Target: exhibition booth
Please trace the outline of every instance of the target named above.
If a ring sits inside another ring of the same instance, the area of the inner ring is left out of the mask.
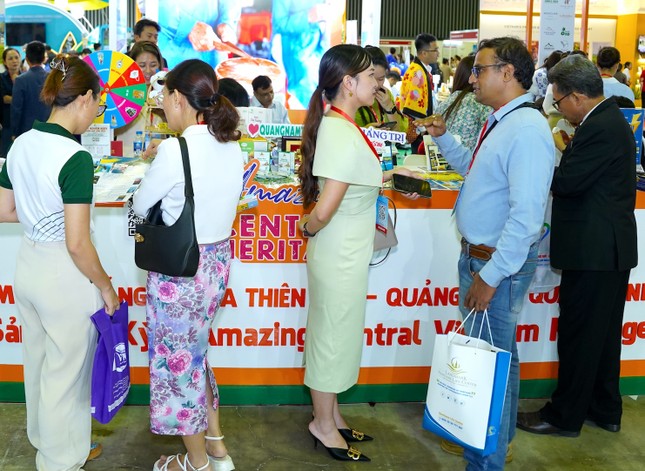
[[[309,392],[303,385],[303,354],[308,301],[305,256],[306,242],[296,224],[306,212],[294,176],[301,126],[281,126],[248,116],[249,110],[245,116],[246,139],[241,143],[249,158],[246,168],[243,197],[230,239],[234,256],[228,288],[213,324],[210,339],[209,362],[215,369],[223,404],[297,404],[310,402]],[[342,402],[420,401],[425,399],[435,338],[459,325],[457,261],[462,248],[452,212],[460,183],[431,176],[434,191],[431,199],[409,200],[387,188],[386,193],[396,204],[396,232],[399,242],[382,262],[385,252],[375,254],[376,265],[370,268],[363,353],[358,384],[339,396]],[[99,159],[97,201],[93,213],[95,243],[102,262],[121,298],[129,304],[129,345],[132,385],[129,404],[148,403],[148,341],[146,331],[146,273],[134,265],[134,218],[126,203],[146,167],[136,161]],[[307,75],[299,82],[292,79],[302,70],[293,69],[285,52],[298,16],[276,0],[256,12],[242,11],[235,21],[248,23],[250,34],[239,33],[237,46],[250,55],[239,60],[219,55],[221,51],[211,51],[211,64],[223,76],[242,77],[245,84],[260,71],[251,65],[260,63],[273,73],[276,91],[282,92],[286,103],[295,108],[302,105],[317,64],[308,64]],[[521,397],[548,397],[557,376],[558,287],[545,292],[529,293],[520,314],[517,333],[521,363]],[[22,329],[15,302],[14,279],[16,256],[23,235],[19,224],[0,224],[0,401],[24,401],[22,362]],[[622,394],[645,394],[645,263],[631,271],[624,318],[621,381]],[[172,29],[182,3],[159,0],[148,14],[159,19],[163,28]],[[371,135],[386,158],[399,133]],[[645,193],[638,192],[635,214],[638,227],[645,228]],[[335,43],[331,29],[312,31],[317,47]],[[639,238],[639,254],[645,254],[645,235]],[[170,63],[181,51],[168,55]],[[282,39],[274,40],[280,30]]]

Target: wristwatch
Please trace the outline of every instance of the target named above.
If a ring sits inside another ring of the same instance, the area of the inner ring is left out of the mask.
[[[307,229],[307,225],[308,221],[303,225],[302,232],[304,236],[309,238],[315,236],[315,233],[310,233]]]
[[[389,114],[394,114],[398,112],[396,111],[398,111],[396,106],[392,106],[394,107],[390,110],[386,110],[386,113]]]

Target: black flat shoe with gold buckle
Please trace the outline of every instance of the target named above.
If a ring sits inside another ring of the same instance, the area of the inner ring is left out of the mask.
[[[357,442],[372,441],[374,438],[357,430],[347,428],[349,429],[337,429],[341,435],[348,443],[353,442]]]

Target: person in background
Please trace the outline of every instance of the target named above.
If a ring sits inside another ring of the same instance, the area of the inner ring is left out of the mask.
[[[334,459],[345,461],[369,461],[368,457],[348,443],[372,440],[370,436],[350,428],[341,414],[337,395],[353,386],[357,381],[362,351],[369,263],[372,257],[377,198],[383,182],[391,179],[393,171],[383,172],[376,152],[353,119],[359,107],[372,105],[378,89],[370,55],[360,46],[345,44],[333,46],[324,54],[320,63],[317,86],[310,100],[302,138],[302,161],[298,173],[305,208],[314,205],[309,215],[301,219],[298,224],[304,236],[309,238],[307,245],[307,266],[309,305],[305,346],[305,385],[310,388],[314,417],[307,427],[316,445],[319,441]],[[400,167],[399,172],[410,172]]]
[[[439,56],[436,37],[430,34],[423,33],[416,36],[415,43],[417,54],[402,79],[401,89],[397,104],[398,109],[409,118],[408,140],[415,150],[423,139],[422,135],[417,133],[416,126],[412,125],[413,120],[427,117],[433,115],[433,99],[432,95],[433,81],[431,74],[430,64],[436,62]]]
[[[386,72],[386,78],[389,85],[389,88],[395,103],[396,103],[397,98],[400,94],[401,81],[401,77],[399,73],[395,71],[390,70]]]
[[[0,76],[0,95],[2,99],[3,106],[2,111],[2,132],[0,148],[0,157],[6,157],[8,153],[12,140],[11,119],[11,106],[14,81],[20,74],[20,62],[21,60],[19,51],[14,48],[4,48],[2,56],[5,70]]]
[[[563,271],[559,294],[559,313],[557,348],[559,360],[557,386],[548,403],[540,411],[519,413],[517,425],[521,429],[532,433],[577,437],[586,419],[608,432],[618,432],[621,426],[622,404],[619,382],[624,309],[630,272],[638,263],[637,242],[637,228],[634,213],[636,198],[635,143],[632,130],[615,101],[603,96],[603,82],[592,62],[582,57],[570,56],[558,63],[548,74],[555,100],[563,115],[578,128],[563,152],[560,164],[555,171],[551,188],[553,199],[551,230],[551,265]]]
[[[448,84],[451,76],[453,76],[453,73],[451,68],[449,64],[449,59],[447,58],[443,58],[442,61],[440,68],[442,78],[442,82]]]
[[[83,59],[91,54],[92,54],[92,50],[88,49],[90,48],[85,48],[80,52],[79,56],[82,60]]]
[[[548,85],[547,73],[553,66],[559,62],[563,55],[563,51],[555,50],[544,61],[543,65],[533,73],[532,85],[529,91],[533,95],[535,100],[545,97]]]
[[[288,113],[283,104],[274,100],[274,92],[271,80],[268,76],[261,75],[254,78],[252,82],[253,92],[253,96],[250,100],[250,106],[266,108],[272,110],[272,119],[271,123],[290,123]]]
[[[133,36],[135,43],[146,41],[151,42],[157,45],[161,29],[158,23],[152,20],[145,18],[141,18],[135,25],[133,29]],[[162,57],[159,63],[159,68],[168,69],[168,62]],[[127,54],[131,56],[131,51]]]
[[[631,81],[631,76],[632,62],[627,61],[624,65],[623,72],[627,79],[626,85],[630,87],[631,87],[632,82]]]
[[[21,222],[25,233],[17,258],[14,287],[17,306],[23,330],[23,356],[28,438],[37,451],[35,470],[80,470],[88,458],[91,438],[90,385],[97,332],[89,317],[102,307],[111,315],[120,303],[112,284],[100,261],[90,235],[94,169],[91,155],[74,139],[73,134],[82,134],[103,110],[99,106],[99,78],[89,65],[77,58],[66,58],[61,55],[52,60],[52,70],[42,88],[41,99],[53,109],[46,123],[35,121],[33,128],[17,138],[11,148],[6,164],[0,173],[0,222]]]
[[[372,59],[372,64],[374,68],[374,74],[378,87],[374,102],[369,106],[361,106],[358,110],[354,118],[356,123],[362,127],[380,127],[385,123],[396,123],[391,129],[401,132],[406,132],[408,125],[408,120],[398,110],[391,92],[384,87],[385,79],[388,65],[384,54],[380,48],[372,46],[366,46],[365,49]]]
[[[616,73],[614,74],[614,78],[619,81],[619,82],[628,86],[627,81],[627,77],[623,72],[623,66],[619,62],[618,67]]]
[[[51,108],[40,100],[40,93],[43,87],[47,74],[42,65],[46,56],[44,43],[37,41],[32,41],[26,45],[26,60],[29,65],[29,70],[15,78],[14,82],[11,109],[11,123],[12,135],[14,139],[31,129],[35,121],[46,121],[50,114]]]
[[[473,65],[476,57],[471,55],[461,60],[454,75],[453,90],[450,97],[437,105],[436,112],[442,115],[447,127],[447,131],[454,135],[460,136],[462,145],[471,151],[474,151],[481,129],[493,109],[489,106],[478,102],[473,91],[473,86],[469,81]]]
[[[386,60],[388,64],[395,63],[397,63],[396,48],[394,47],[390,47],[389,49],[389,53],[386,57]]]
[[[123,141],[124,154],[127,156],[133,156],[133,146],[137,131],[145,132],[146,126],[153,125],[163,121],[163,118],[157,110],[153,110],[146,101],[138,116],[134,120],[124,126],[115,129],[114,134],[116,139]],[[160,51],[154,42],[147,41],[139,41],[134,44],[128,54],[139,66],[143,72],[146,85],[149,85],[151,77],[159,71],[162,59]],[[154,156],[158,142],[154,141],[152,148],[146,154],[147,158]]]
[[[188,453],[163,457],[155,463],[154,470],[232,471],[234,466],[225,446],[219,420],[219,391],[207,356],[211,326],[227,286],[231,261],[231,245],[229,239],[243,185],[243,157],[237,141],[241,136],[237,130],[239,115],[229,100],[219,94],[217,77],[212,67],[203,61],[192,59],[178,64],[165,78],[163,106],[170,128],[180,132],[187,144],[194,191],[196,236],[199,244],[200,260],[196,275],[192,277],[174,277],[152,272],[148,272],[146,306],[149,346],[151,431],[158,435],[180,435]],[[158,145],[157,154],[133,198],[133,211],[144,218],[152,207],[160,200],[164,222],[169,225],[178,219],[185,205],[183,163],[178,138],[169,138]]]
[[[96,52],[102,49],[102,44],[99,42],[95,43],[93,43],[93,48],[94,52]]]
[[[475,152],[457,143],[439,115],[419,121],[435,139],[443,156],[465,179],[455,206],[457,228],[462,236],[461,243],[462,250],[458,265],[460,309],[464,319],[472,309],[474,314],[465,326],[466,331],[483,332],[482,339],[512,354],[510,370],[495,453],[485,456],[465,449],[466,470],[503,470],[509,444],[514,437],[519,395],[519,360],[516,337],[517,320],[536,268],[538,248],[555,161],[555,149],[550,130],[544,117],[531,106],[533,96],[528,92],[534,71],[533,59],[523,42],[515,38],[505,37],[480,41],[470,79],[477,100],[495,110],[489,117]],[[489,329],[482,329],[484,309],[488,309]]]
[[[229,100],[236,107],[250,107],[250,101],[249,96],[245,88],[238,82],[234,79],[230,78],[219,79],[219,92]]]
[[[615,47],[602,47],[598,53],[596,63],[603,81],[603,94],[605,98],[617,95],[623,96],[629,99],[633,102],[635,98],[633,91],[626,85],[620,82],[614,77],[620,64],[620,52]]]

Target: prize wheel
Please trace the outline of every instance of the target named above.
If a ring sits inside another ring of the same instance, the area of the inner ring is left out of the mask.
[[[133,121],[141,111],[146,101],[147,89],[143,72],[139,66],[128,56],[122,53],[114,51],[99,51],[91,54],[83,59],[95,70],[99,77],[101,90],[100,104],[106,106],[105,113],[95,119],[94,123],[105,123],[110,124],[111,128],[119,128]]]

